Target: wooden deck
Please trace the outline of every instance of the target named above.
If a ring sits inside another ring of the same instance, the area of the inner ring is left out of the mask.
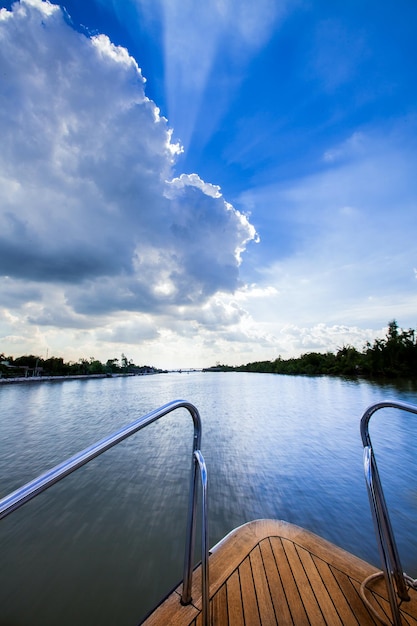
[[[362,600],[359,591],[362,581],[378,569],[323,539],[301,528],[281,521],[267,520],[256,520],[235,530],[212,549],[209,562],[210,570],[210,605],[212,626],[303,625],[379,625],[378,621],[373,617]],[[180,605],[181,587],[177,588],[142,624],[148,626],[202,626],[201,609],[201,580],[200,567],[194,573],[192,593],[193,603],[187,606]],[[390,611],[384,581],[371,584],[372,592],[366,594],[385,622],[390,623]],[[417,626],[417,599],[413,596],[412,601],[404,604],[403,623]]]

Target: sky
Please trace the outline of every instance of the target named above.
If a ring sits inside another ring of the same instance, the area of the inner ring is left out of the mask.
[[[416,0],[348,0],[115,0],[70,0],[57,4],[39,0],[23,0],[0,4],[0,354],[63,357],[66,361],[92,357],[104,361],[124,354],[135,363],[171,369],[289,358],[308,352],[336,351],[347,344],[362,349],[366,342],[385,335],[387,322],[395,318],[401,328],[417,328],[417,5]]]

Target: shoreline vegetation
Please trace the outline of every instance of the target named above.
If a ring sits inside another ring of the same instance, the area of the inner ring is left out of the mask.
[[[238,366],[232,366],[217,364],[213,367],[205,368],[205,372],[216,371],[223,372],[230,371],[268,373],[295,375],[329,375],[354,377],[358,376],[375,379],[417,378],[417,352],[416,331],[412,329],[404,330],[398,327],[397,320],[389,321],[386,337],[382,339],[375,339],[372,346],[368,341],[361,352],[352,346],[344,346],[335,353],[331,352],[322,353],[310,352],[304,354],[299,357],[284,360],[280,356],[273,361],[258,361]]]
[[[360,376],[371,379],[417,378],[417,350],[416,331],[412,329],[404,330],[400,328],[394,318],[389,322],[386,337],[382,339],[376,338],[373,343],[367,342],[361,351],[350,345],[344,346],[335,353],[329,351],[325,353],[308,352],[297,358],[283,359],[279,356],[274,361],[258,361],[236,366],[231,366],[218,363],[214,366],[202,369],[203,372],[250,372],[313,376],[326,375],[356,377]],[[92,357],[88,360],[83,358],[75,362],[66,362],[60,357],[43,358],[38,356],[30,355],[21,356],[16,358],[0,353],[0,383],[70,380],[79,379],[158,374],[168,371],[146,365],[140,366],[136,365],[123,354],[118,358],[108,359],[105,364]]]
[[[148,375],[167,372],[149,365],[140,366],[136,365],[123,354],[120,359],[116,358],[110,359],[104,364],[91,356],[89,360],[81,359],[76,362],[66,362],[60,357],[52,357],[44,359],[34,355],[27,355],[14,358],[0,353],[0,384],[8,383],[68,380],[144,375]]]

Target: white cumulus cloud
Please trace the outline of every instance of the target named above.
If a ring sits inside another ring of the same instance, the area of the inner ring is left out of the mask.
[[[123,311],[135,314],[159,314],[164,308],[204,304],[216,291],[232,292],[238,287],[241,253],[256,234],[248,219],[226,202],[215,185],[208,184],[194,174],[172,180],[172,167],[181,147],[171,141],[172,131],[154,103],[145,96],[145,82],[137,63],[124,48],[116,47],[104,34],[89,38],[70,27],[60,7],[40,0],[24,0],[0,11],[0,60],[2,87],[0,94],[0,273],[2,280],[0,299],[5,310],[13,310],[20,320],[34,325],[87,327],[97,325],[99,317]],[[126,336],[157,336],[152,325],[134,322],[101,332],[103,340]]]

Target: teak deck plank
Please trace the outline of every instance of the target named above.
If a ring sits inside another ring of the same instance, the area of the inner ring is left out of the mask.
[[[408,623],[414,626],[417,624],[417,618],[416,620],[417,612],[417,593],[413,592],[415,593],[410,594],[411,598],[410,602],[406,602],[402,604],[403,614],[408,618]]]
[[[283,626],[288,626],[293,624],[293,620],[291,615],[279,572],[278,571],[274,555],[272,551],[271,543],[269,538],[260,543],[261,552],[265,566],[266,573],[276,616],[279,616],[279,623]]]
[[[331,569],[328,564],[318,557],[312,556],[314,562],[332,601],[341,623],[345,626],[358,626],[359,623],[357,617],[353,614],[350,606]]]
[[[390,608],[389,601],[380,595],[380,592],[377,592],[377,587],[373,586],[374,593],[370,593],[368,592],[367,596],[371,603],[377,611],[379,615],[385,619],[385,621],[390,622],[391,612]],[[359,596],[360,583],[355,580],[351,580],[352,584],[355,588]],[[381,589],[381,586],[378,587]],[[381,591],[384,593],[384,590]]]
[[[227,590],[226,585],[223,585],[215,595],[212,600],[211,603],[212,620],[214,624],[228,624],[229,622],[228,616],[227,599]]]
[[[370,624],[375,625],[377,623],[370,613],[360,597],[359,592],[360,583],[358,581],[355,586],[352,580],[344,573],[338,569],[335,568],[331,568],[336,579],[351,609],[352,613],[356,618],[359,624]]]
[[[266,520],[256,520],[233,531],[212,549],[209,561],[211,626],[267,626],[277,624],[281,626],[325,625],[330,626],[374,626],[378,623],[367,608],[359,593],[360,584],[368,576],[376,572],[376,568],[310,532],[282,521]],[[180,605],[180,586],[141,624],[145,626],[202,626],[201,567],[197,567],[193,577],[192,592],[192,603],[187,606]],[[380,581],[372,584],[367,596],[382,617],[390,622],[390,610],[384,583]],[[412,601],[403,605],[404,624],[417,625],[417,595],[414,591]]]
[[[283,540],[279,537],[271,537],[270,539],[276,563],[279,564],[279,572],[281,576],[282,583],[286,596],[289,608],[292,618],[292,623],[302,626],[309,623],[308,619],[296,580],[295,579],[283,545]]]
[[[261,625],[254,585],[250,560],[246,557],[239,567],[239,572],[241,584],[242,600],[245,623],[254,626]]]
[[[229,578],[226,583],[228,608],[229,624],[232,626],[245,626],[243,611],[243,608],[241,596],[240,580],[238,571],[236,570]]]
[[[277,621],[269,587],[259,545],[250,553],[250,560],[252,569],[256,595],[260,617],[260,621],[261,625],[276,624]]]
[[[296,548],[307,577],[322,613],[325,623],[330,623],[336,626],[342,625],[342,623],[331,596],[328,588],[332,586],[332,579],[329,577],[325,580],[321,577],[310,552],[304,549],[298,547]]]
[[[323,616],[308,578],[298,555],[295,544],[287,540],[283,540],[283,546],[286,554],[298,589],[299,589],[303,604],[306,611],[309,622],[318,626],[325,623]]]

